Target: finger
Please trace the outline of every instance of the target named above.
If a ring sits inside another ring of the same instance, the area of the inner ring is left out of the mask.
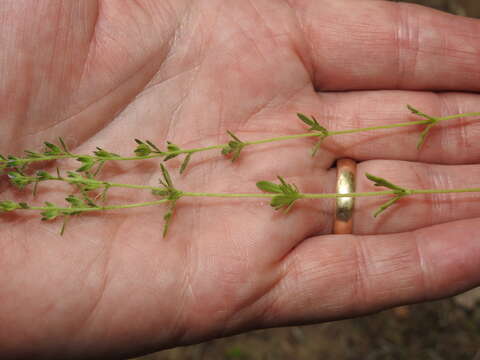
[[[374,1],[326,0],[324,1],[297,1],[295,6],[311,51],[310,55],[313,68],[314,83],[317,89],[339,90],[352,89],[413,89],[480,90],[480,73],[478,65],[480,50],[480,21],[452,15],[416,5],[383,1]]]
[[[409,231],[456,220],[480,217],[480,193],[443,193],[445,194],[414,195],[403,198],[374,219],[373,214],[381,205],[392,198],[392,196],[361,198],[356,199],[354,215],[354,234],[363,234],[395,233]],[[402,187],[410,189],[460,189],[480,187],[480,165],[436,165],[410,162],[373,160],[358,164],[357,191],[362,192],[386,190],[386,188],[375,187],[373,183],[365,177],[365,173],[373,174],[384,178]]]
[[[417,125],[331,136],[324,141],[322,147],[329,154],[339,157],[350,157],[357,160],[382,159],[393,159],[450,164],[456,164],[477,162],[480,158],[480,116],[471,116],[440,122],[431,128],[422,147],[418,150],[417,145],[425,125]],[[425,118],[413,114],[406,108],[406,104],[411,104],[416,108],[429,115],[439,117],[472,112],[480,112],[480,95],[456,92],[439,93],[400,91],[364,91],[360,92],[312,94],[308,101],[303,102],[299,111],[315,115],[320,123],[331,131],[338,131],[424,120]]]
[[[272,326],[284,324],[315,322],[359,315],[402,304],[431,300],[455,294],[480,284],[480,274],[477,270],[480,264],[479,219],[473,219],[439,225],[411,232],[399,234],[370,236],[352,236],[342,235],[311,238],[299,245],[284,262],[284,275],[282,279],[263,302],[263,326]]]

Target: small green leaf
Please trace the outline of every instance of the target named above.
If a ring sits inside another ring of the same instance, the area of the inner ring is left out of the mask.
[[[146,140],[146,143],[154,150],[156,151],[154,152],[162,153],[162,151],[152,142],[148,140]]]
[[[54,179],[54,176],[53,176],[47,172],[43,170],[38,170],[36,174],[36,177],[38,181],[44,181]]]
[[[181,151],[181,148],[178,146],[168,141],[167,142],[167,151],[170,152],[176,152]],[[180,153],[176,153],[172,154],[168,154],[164,159],[164,161],[167,161],[176,157],[180,155]]]
[[[138,139],[134,139],[137,144],[137,146],[135,150],[134,151],[137,156],[142,157],[147,156],[153,153],[163,154],[163,152],[152,142],[148,140],[144,141]]]
[[[278,195],[274,197],[273,197],[270,204],[275,210],[279,210],[283,208],[285,213],[288,213],[291,208],[296,200],[299,198],[291,195]]]
[[[22,189],[33,182],[35,181],[30,177],[25,176],[25,175],[18,171],[12,171],[7,173],[7,175],[13,185],[21,189]]]
[[[60,212],[58,208],[53,204],[49,202],[45,202],[45,206],[48,208],[44,210],[39,214],[42,216],[41,220],[45,221],[54,219],[60,215]]]
[[[375,186],[381,186],[394,190],[399,193],[405,193],[407,190],[392,183],[383,178],[372,175],[373,174],[365,173],[366,177],[373,182]]]
[[[169,190],[165,189],[153,189],[152,192],[152,194],[158,196],[165,197],[169,195]]]
[[[170,200],[168,211],[165,213],[164,218],[163,237],[164,237],[167,235],[170,224],[175,211],[176,204],[176,200],[172,200],[171,202]]]
[[[163,235],[161,236],[165,237],[168,231],[171,220],[173,216],[173,211],[168,211],[164,216],[164,222],[163,231]]]
[[[257,187],[262,190],[271,193],[281,194],[280,195],[274,196],[271,201],[270,205],[276,210],[284,209],[285,213],[289,211],[295,202],[297,200],[301,198],[301,194],[299,192],[297,187],[293,184],[288,184],[281,176],[277,176],[281,184],[276,184],[266,181],[261,181],[257,183]]]
[[[428,135],[430,130],[436,123],[437,122],[429,124],[428,124],[424,130],[421,133],[419,137],[419,139],[417,143],[417,149],[419,150],[423,145],[427,136]]]
[[[150,155],[152,151],[148,144],[146,144],[137,139],[134,140],[137,142],[137,146],[135,150],[134,151],[135,153],[138,157],[142,157]]]
[[[58,155],[63,154],[62,150],[56,145],[48,142],[44,142],[45,148],[44,154],[47,155]]]
[[[414,114],[425,118],[433,122],[437,122],[438,120],[437,118],[433,117],[422,112],[412,106],[408,104],[407,103],[407,108]]]
[[[257,188],[258,188],[263,191],[270,193],[282,193],[282,191],[279,186],[279,185],[276,184],[268,181],[260,181],[256,183]]]
[[[180,151],[181,150],[180,147],[173,143],[169,141],[167,141],[167,150],[170,152]]]
[[[24,202],[21,202],[18,204],[21,209],[28,209],[30,208],[28,204]]]
[[[242,142],[235,134],[228,130],[227,129],[227,133],[237,142],[243,143]]]
[[[309,126],[313,126],[314,124],[313,120],[311,119],[307,116],[301,113],[297,113],[298,118],[305,123],[305,124]]]
[[[382,205],[374,212],[373,216],[376,217],[381,213],[394,204],[403,197],[403,195],[399,195],[394,197]]]
[[[69,195],[69,196],[65,198],[66,201],[72,205],[72,207],[77,208],[85,207],[84,206],[84,202],[80,199],[77,197],[73,195]]]
[[[318,141],[317,142],[312,149],[311,154],[312,157],[314,157],[317,153],[321,146],[323,142],[323,139],[322,139]]]
[[[63,219],[62,226],[60,232],[60,236],[63,236],[65,232],[68,221],[71,218],[67,215],[65,215],[64,217],[63,215]]]
[[[287,195],[292,195],[297,194],[299,193],[298,189],[295,184],[287,184],[283,177],[279,176],[278,175],[278,179],[279,179],[281,183],[279,186],[283,193]]]
[[[9,212],[9,211],[13,211],[19,209],[26,209],[20,204],[12,201],[6,200],[4,201],[0,201],[0,211]],[[28,204],[27,207],[28,209]]]
[[[100,162],[99,160],[98,165],[93,174],[91,174],[93,179],[95,177],[100,173],[100,172],[103,168],[105,164],[105,160],[101,161]],[[112,154],[112,155],[117,156],[119,155]]]
[[[61,146],[64,152],[64,153],[69,154],[70,154],[69,150],[64,141],[62,137],[59,137],[58,139]]]
[[[75,170],[78,172],[85,172],[89,170],[94,166],[96,162],[91,157],[85,156],[81,156],[75,159],[78,161],[83,165],[77,169]]]
[[[301,121],[302,121],[310,127],[309,131],[317,131],[322,133],[325,137],[328,136],[328,130],[324,127],[320,125],[314,116],[309,117],[301,113],[297,113],[297,115]]]
[[[190,161],[192,154],[193,153],[188,153],[184,159],[180,168],[180,174],[184,174],[183,173],[188,165]]]
[[[69,179],[70,183],[74,184],[79,183],[83,183],[83,179],[85,179],[82,175],[76,172],[71,171],[67,171],[67,178]]]
[[[107,183],[102,181],[99,181],[89,177],[84,177],[81,175],[75,172],[69,171],[67,171],[67,178],[66,180],[71,184],[79,186],[80,189],[87,192],[96,189],[104,187]]]
[[[419,150],[423,145],[427,136],[428,135],[431,128],[439,122],[439,119],[426,114],[411,106],[412,105],[407,105],[407,108],[414,114],[425,118],[430,121],[426,127],[422,132],[417,143],[417,149]]]
[[[11,168],[16,168],[23,167],[26,163],[27,162],[23,159],[10,155],[9,155],[7,159],[6,167]]]
[[[100,193],[100,198],[103,204],[104,203],[106,202],[108,190],[109,190],[111,186],[110,184],[106,184],[104,187],[104,188],[101,194]]]
[[[238,137],[231,132],[227,130],[227,133],[234,139],[230,141],[229,142],[229,143],[223,147],[221,151],[223,155],[227,155],[231,154],[232,155],[231,160],[232,162],[236,161],[239,157],[241,153],[241,152],[246,145],[246,143],[242,142]]]
[[[27,158],[31,159],[42,158],[43,156],[42,154],[28,150],[23,151],[25,152]]]
[[[170,154],[168,155],[162,160],[166,161],[170,160],[180,155],[181,154]]]
[[[168,188],[173,188],[173,183],[172,181],[169,173],[165,166],[162,164],[160,164],[161,169],[163,177]]]
[[[94,201],[89,195],[88,197],[88,191],[91,191],[85,187],[81,189],[80,189],[82,196],[84,204],[85,204],[90,207],[97,207],[97,205]],[[70,213],[73,214],[77,214],[75,213]]]
[[[97,157],[106,158],[119,157],[119,155],[109,152],[99,147],[97,147],[97,150],[93,152]]]

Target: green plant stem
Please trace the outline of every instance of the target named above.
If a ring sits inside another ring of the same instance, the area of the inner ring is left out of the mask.
[[[368,197],[388,195],[394,195],[399,192],[392,190],[383,190],[385,191],[367,192],[357,192],[345,194],[339,193],[300,193],[298,198],[309,199],[331,198],[354,197]],[[229,198],[273,198],[279,194],[264,193],[266,194],[258,193],[213,193],[191,192],[182,192],[182,196],[195,197],[206,197]],[[407,190],[407,195],[428,194],[462,193],[469,193],[480,192],[480,187],[475,188],[453,189],[411,189]]]
[[[76,182],[70,178],[58,177],[53,177],[46,181],[60,181],[74,184],[76,183],[80,183],[84,185],[100,185],[100,187],[137,189],[142,190],[153,190],[158,191],[164,188],[156,186],[118,183],[103,181],[93,179],[83,178],[81,182]],[[271,198],[279,194],[265,193],[218,193],[196,192],[182,192],[182,196],[193,197],[206,197],[229,198]],[[347,194],[335,193],[300,193],[300,198],[310,198],[314,199],[319,198],[359,197],[364,197],[396,194],[396,190],[383,190],[385,191],[367,192],[356,192]],[[480,187],[473,188],[453,189],[407,189],[407,195],[424,194],[458,193],[480,192]],[[29,179],[36,180],[35,176]]]
[[[160,200],[146,202],[129,204],[115,205],[104,206],[90,207],[72,207],[60,208],[62,207],[55,208],[56,210],[70,212],[87,212],[100,211],[122,209],[127,209],[143,207],[152,206],[163,204],[169,201],[168,199],[162,199]],[[19,210],[34,210],[41,211],[50,210],[52,207],[36,206],[29,206],[28,208],[16,209]]]
[[[419,120],[415,121],[399,123],[369,127],[353,129],[336,131],[329,132],[329,136],[332,135],[336,135],[349,134],[359,132],[370,131],[395,128],[410,126],[415,125],[424,125],[429,124],[433,121],[429,120]],[[480,112],[473,112],[469,113],[458,114],[444,117],[435,118],[439,122],[465,117],[480,116]]]
[[[89,207],[78,207],[54,208],[58,210],[68,212],[87,212],[135,208],[160,205],[169,202],[169,199],[162,199],[160,200],[130,204]],[[369,197],[391,195],[395,195],[399,192],[392,190],[384,190],[386,191],[366,192],[357,192],[345,194],[339,193],[300,193],[298,197],[300,199],[340,198],[343,197]],[[193,192],[182,192],[180,197],[203,197],[226,198],[273,198],[279,194],[261,193],[215,193]],[[480,192],[480,186],[474,188],[452,189],[410,189],[406,190],[406,196],[410,195],[429,194],[464,193],[469,193]],[[51,209],[51,207],[37,206],[28,206],[30,207],[16,210],[34,210],[43,211]],[[135,188],[139,188],[138,186],[125,184],[116,184],[120,187]],[[149,189],[159,189],[154,187],[145,186],[140,188]]]
[[[143,156],[102,156],[67,153],[56,155],[47,155],[34,158],[19,158],[18,161],[24,164],[28,164],[36,162],[47,161],[70,158],[75,159],[82,157],[90,159],[97,162],[112,161],[133,161],[157,158],[183,154],[193,154],[199,152],[224,148],[227,144],[221,144],[204,147],[187,149],[182,149],[175,151],[156,153]],[[422,120],[383,125],[352,129],[333,131],[328,131],[326,135],[319,132],[313,132],[289,135],[280,136],[259,140],[242,142],[245,146],[297,139],[311,137],[325,137],[371,131],[404,127],[418,125],[427,125],[432,123],[432,120],[427,119]],[[435,118],[438,122],[466,117],[480,116],[480,112],[471,112]],[[0,166],[7,163],[9,160],[0,159]]]

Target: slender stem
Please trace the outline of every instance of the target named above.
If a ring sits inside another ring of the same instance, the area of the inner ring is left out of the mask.
[[[76,181],[69,178],[55,177],[48,180],[59,181],[70,183],[80,183],[86,185],[90,184],[95,185],[106,186],[110,188],[116,187],[119,188],[125,188],[145,190],[163,190],[163,187],[120,183],[116,183],[85,178],[80,181]],[[279,194],[263,193],[218,193],[196,192],[182,192],[182,196],[193,197],[206,197],[229,198],[272,198]],[[392,190],[383,190],[385,191],[367,192],[357,192],[345,194],[339,193],[300,193],[300,198],[327,198],[350,197],[363,197],[396,194],[396,191]],[[480,187],[473,187],[475,188],[453,189],[408,189],[408,195],[423,194],[457,193],[480,192]],[[33,177],[30,179],[34,180],[37,179]]]
[[[476,188],[453,189],[431,189],[421,190],[423,189],[410,190],[412,195],[419,194],[435,194],[462,193],[469,193],[480,192],[480,188]]]
[[[222,149],[229,144],[219,144],[210,146],[190,149],[182,149],[174,151],[164,152],[155,152],[151,154],[142,156],[103,156],[74,154],[69,152],[57,155],[49,155],[33,158],[18,158],[17,161],[22,164],[27,164],[35,162],[46,161],[69,158],[76,159],[81,157],[90,159],[94,161],[102,162],[115,160],[116,161],[132,161],[159,158],[173,155],[190,154],[217,149]],[[391,124],[352,129],[333,131],[328,131],[327,137],[331,136],[356,133],[361,132],[395,128],[418,125],[424,125],[431,124],[432,120],[426,119],[416,121],[404,122]],[[325,134],[318,132],[305,133],[280,136],[253,141],[247,141],[243,142],[244,146],[275,142],[310,137],[325,137]],[[451,120],[464,117],[480,116],[480,112],[470,112],[442,117],[434,118],[437,122]],[[0,165],[8,163],[9,159],[0,159]]]
[[[433,121],[427,119],[426,120],[422,120],[407,122],[398,123],[385,125],[376,126],[345,130],[335,131],[330,131],[329,136],[333,135],[337,135],[348,134],[367,131],[371,131],[383,129],[389,129],[393,128],[410,126],[415,125],[422,125],[429,124]],[[459,114],[443,117],[436,118],[438,122],[464,117],[480,116],[480,112],[473,112],[471,113],[467,113]]]
[[[126,209],[143,207],[159,205],[165,203],[169,201],[168,199],[162,199],[160,200],[146,202],[129,204],[115,205],[104,206],[94,207],[72,207],[64,208],[56,207],[55,209],[60,211],[71,212],[85,212],[100,211],[120,209]],[[51,210],[51,207],[39,206],[29,206],[31,207],[18,209],[19,210],[35,210],[42,211]]]
[[[252,145],[261,144],[279,141],[290,140],[308,137],[317,137],[323,135],[320,133],[302,133],[300,134],[288,135],[276,137],[269,138],[255,141],[245,141],[244,144],[247,145]]]
[[[87,212],[135,208],[160,205],[169,202],[169,199],[162,199],[160,200],[129,204],[112,205],[93,207],[76,207],[54,208],[59,211],[70,212]],[[366,192],[357,192],[345,194],[341,193],[302,193],[298,194],[299,198],[308,199],[330,198],[351,197],[369,197],[387,195],[394,195],[399,193],[393,190],[384,190],[386,191]],[[213,193],[191,192],[182,192],[180,197],[204,197],[227,198],[272,198],[280,194],[260,193]],[[428,194],[455,193],[467,193],[480,192],[480,187],[475,188],[453,189],[413,189],[407,190],[407,195]],[[18,210],[31,210],[44,211],[51,210],[53,207],[39,206],[28,206],[30,207],[17,209]],[[120,185],[128,185],[126,184],[117,184]]]
[[[331,198],[354,197],[369,197],[387,195],[394,195],[398,192],[394,190],[383,190],[385,191],[367,192],[355,192],[346,194],[342,193],[300,193],[299,198],[310,199]],[[262,193],[212,193],[190,192],[183,192],[181,196],[198,197],[207,197],[230,198],[272,198],[280,194]],[[408,195],[425,194],[459,193],[467,193],[480,192],[480,187],[475,188],[453,189],[414,189],[408,190]]]
[[[438,121],[442,121],[455,119],[463,117],[467,117],[480,116],[480,112],[468,112],[470,113],[465,113],[452,115],[438,118],[437,117]]]

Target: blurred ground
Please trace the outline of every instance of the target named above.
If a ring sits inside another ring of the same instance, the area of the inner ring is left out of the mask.
[[[480,287],[476,290],[452,299],[400,308],[361,318],[311,326],[283,328],[258,331],[188,347],[178,348],[139,358],[137,360],[286,360],[451,360],[473,360],[475,353],[480,347]],[[421,4],[460,15],[480,18],[480,0],[409,0],[408,2]]]

